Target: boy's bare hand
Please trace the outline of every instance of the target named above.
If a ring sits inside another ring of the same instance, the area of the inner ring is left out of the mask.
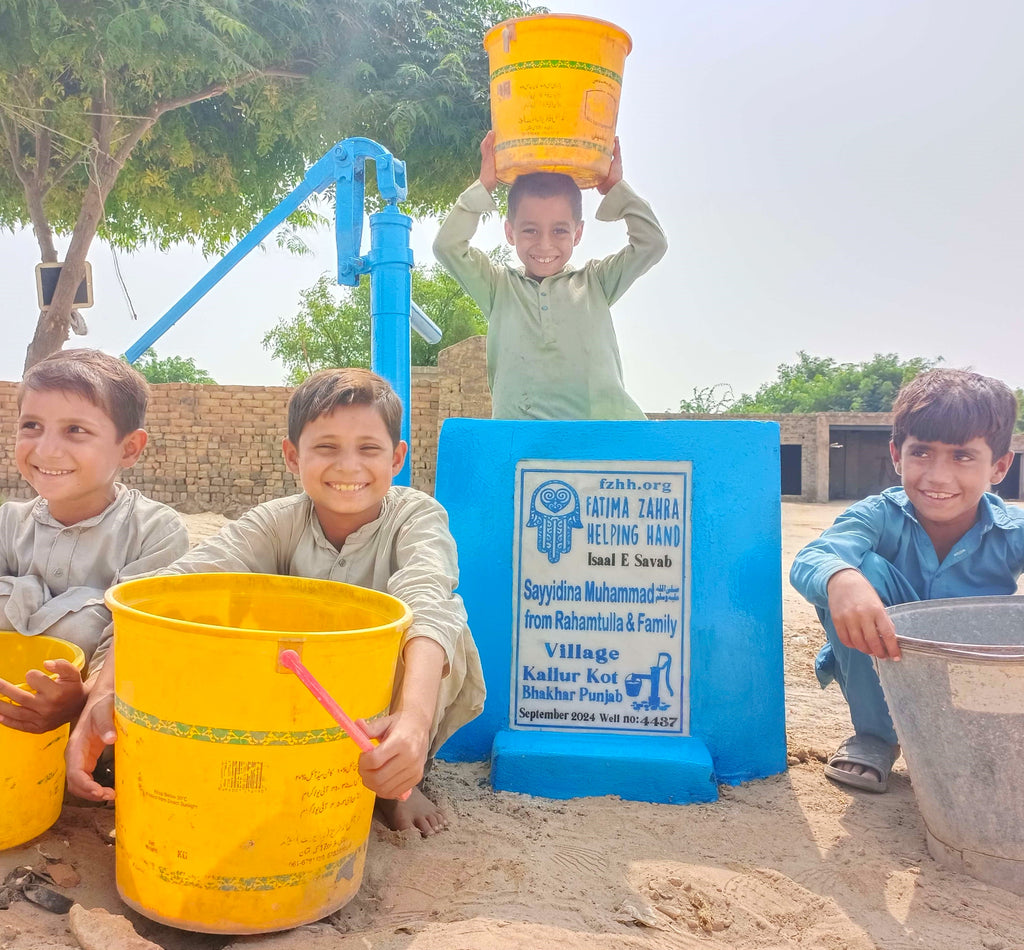
[[[623,176],[620,146],[618,135],[614,138],[613,156],[610,168],[608,174],[604,180],[596,186],[598,191],[602,195],[606,195],[614,185],[621,181]]]
[[[492,129],[485,136],[480,145],[481,161],[479,180],[489,192],[493,192],[497,185],[498,181],[496,169],[494,144],[495,134]]]
[[[881,659],[901,659],[894,626],[880,598],[868,580],[856,569],[848,569],[837,572],[829,580],[827,588],[829,610],[839,638],[844,645]]]
[[[13,704],[4,704],[0,711],[0,724],[25,732],[39,734],[48,732],[75,719],[83,708],[86,698],[83,682],[79,670],[65,659],[44,661],[44,665],[49,672],[57,674],[56,681],[41,670],[29,670],[25,678],[27,686],[34,691],[24,690],[0,678],[0,694],[11,700]]]
[[[114,743],[116,736],[114,721],[114,695],[112,691],[102,690],[91,695],[72,733],[65,753],[67,781],[68,787],[72,794],[82,799],[95,801],[114,800],[114,790],[99,785],[92,777],[99,758],[105,747]]]
[[[423,771],[429,744],[429,723],[424,723],[420,717],[409,712],[400,711],[376,720],[360,722],[370,737],[378,739],[380,743],[375,749],[360,756],[359,769],[364,785],[382,798],[394,799],[416,787],[423,777]]]

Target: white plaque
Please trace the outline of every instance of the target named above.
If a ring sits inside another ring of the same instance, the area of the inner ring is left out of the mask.
[[[690,462],[521,460],[516,467],[513,572],[514,631],[510,726],[517,729],[689,735],[690,502],[692,475]]]

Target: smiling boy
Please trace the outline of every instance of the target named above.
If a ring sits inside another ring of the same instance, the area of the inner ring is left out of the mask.
[[[486,254],[469,245],[482,215],[498,209],[491,194],[497,185],[493,131],[482,141],[480,177],[462,194],[440,228],[432,250],[488,318],[487,363],[494,419],[646,419],[645,415],[624,389],[620,356],[610,308],[640,276],[660,260],[668,247],[663,232],[649,205],[622,180],[622,165],[618,139],[607,178],[596,187],[604,197],[596,213],[598,221],[626,220],[629,244],[616,254],[574,269],[570,259],[583,234],[581,190],[567,174],[540,172],[519,176],[509,191],[505,233],[523,268],[496,266]]]
[[[1003,480],[1013,460],[1010,443],[1018,412],[1016,397],[1003,382],[970,372],[942,369],[923,373],[902,388],[896,399],[890,453],[903,488],[890,488],[848,508],[829,529],[796,556],[789,576],[793,586],[815,606],[829,640],[818,655],[815,671],[823,688],[836,679],[848,703],[855,732],[830,758],[824,772],[835,781],[868,791],[884,792],[900,747],[871,657],[892,661],[900,658],[894,626],[884,607],[901,603],[948,597],[1013,594],[1024,567],[1024,511],[1007,505],[987,489]]]
[[[104,590],[115,583],[165,567],[188,549],[187,532],[177,512],[117,483],[118,472],[135,464],[148,441],[143,425],[148,396],[146,380],[126,363],[95,350],[79,349],[59,352],[28,369],[19,388],[15,458],[20,474],[39,495],[28,502],[9,501],[0,506],[0,628],[29,636],[46,634],[81,646],[91,675],[96,676],[109,648],[111,615],[103,603]],[[26,674],[27,691],[0,679],[0,694],[13,702],[0,705],[0,724],[29,732],[47,732],[77,717],[86,698],[81,674],[68,660],[56,660]]]
[[[334,580],[386,592],[404,601],[413,610],[414,620],[402,643],[389,715],[364,724],[379,745],[359,758],[364,784],[378,795],[378,812],[393,829],[417,829],[426,836],[446,827],[445,815],[417,788],[429,761],[447,738],[482,710],[484,691],[482,669],[460,597],[454,592],[458,579],[457,553],[444,509],[426,493],[391,483],[403,464],[408,447],[400,437],[402,405],[386,381],[364,369],[330,369],[314,374],[293,392],[288,408],[288,436],[282,444],[286,467],[299,477],[303,493],[258,505],[180,559],[163,573],[254,572]],[[113,792],[99,788],[88,775],[104,742],[114,741],[111,718],[113,683],[112,671],[90,692],[89,705],[68,746],[68,786],[83,798],[110,799]],[[411,789],[409,800],[399,801],[398,796]]]

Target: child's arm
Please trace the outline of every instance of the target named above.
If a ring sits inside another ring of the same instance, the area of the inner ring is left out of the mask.
[[[619,141],[616,137],[613,158],[608,177],[598,186],[598,191],[605,196],[596,213],[597,220],[605,221],[626,220],[628,245],[619,252],[593,264],[595,274],[602,286],[609,305],[619,299],[632,283],[661,259],[667,250],[667,241],[659,223],[649,204],[634,193],[622,177],[622,165]]]
[[[868,552],[877,550],[884,528],[886,503],[879,498],[871,498],[853,505],[839,516],[834,524],[802,549],[795,558],[790,571],[790,582],[809,602],[830,612],[841,642],[848,646],[879,657],[897,658],[899,654],[893,625],[878,594],[858,569]]]
[[[27,635],[44,634],[82,646],[92,670],[100,668],[109,649],[111,616],[103,601],[105,589],[77,585],[51,597],[39,577],[27,576],[13,579],[12,592],[5,607],[6,616],[14,628]],[[45,662],[45,670],[29,670],[24,678],[29,690],[21,690],[14,684],[0,678],[0,693],[17,705],[4,706],[0,722],[12,728],[33,733],[48,732],[78,716],[87,698],[81,673],[65,659]],[[131,560],[111,579],[111,585],[165,566],[187,549],[187,532],[179,516],[170,509],[161,507],[145,529]],[[122,543],[121,539],[108,536],[102,544]],[[86,539],[80,556],[91,557]]]
[[[44,661],[47,672],[33,669],[26,672],[25,681],[29,689],[24,690],[6,680],[0,679],[0,694],[13,702],[1,705],[0,724],[20,731],[37,734],[49,732],[68,722],[72,721],[79,715],[86,698],[82,678],[77,668],[65,659]],[[52,681],[48,673],[56,674],[56,679]]]
[[[260,505],[222,526],[216,534],[208,538],[179,558],[161,574],[213,573],[218,572],[279,574],[288,573],[283,552],[294,550],[297,538],[308,521],[308,501],[302,496],[293,496],[288,500],[302,509],[303,518],[288,517],[293,513],[274,506]]]
[[[107,662],[87,687],[87,699],[79,719],[72,732],[65,754],[68,787],[72,794],[84,799],[98,801],[114,799],[113,789],[103,787],[94,781],[93,774],[100,755],[105,747],[114,743],[116,736],[114,724],[114,662]]]
[[[827,583],[828,608],[839,639],[844,645],[881,659],[900,659],[900,652],[893,623],[876,591],[868,580],[857,570],[849,568],[834,573]]]
[[[481,166],[479,179],[463,192],[441,225],[433,244],[433,253],[483,311],[485,317],[489,316],[493,305],[496,267],[487,254],[473,247],[469,243],[475,233],[482,215],[498,210],[491,193],[497,184],[493,146],[494,132],[489,132],[481,144]]]
[[[399,694],[390,715],[376,720],[362,722],[370,736],[381,740],[377,748],[360,756],[359,770],[365,785],[383,798],[395,799],[421,782],[430,741],[440,684],[447,661],[445,651],[437,641],[423,637],[417,637],[408,641],[403,652],[405,672]]]
[[[13,702],[0,704],[0,724],[25,732],[40,733],[48,732],[77,716],[85,699],[82,679],[78,670],[66,660],[46,661],[47,674],[38,670],[27,671],[25,678],[29,690],[23,690],[7,680],[0,679],[0,694]],[[14,576],[18,564],[7,544],[0,545],[0,630],[18,631],[23,613],[32,613],[45,603],[47,591],[40,578],[33,576],[22,577]],[[10,525],[4,524],[3,537],[11,536]],[[53,681],[47,673],[55,673],[57,678]]]
[[[86,588],[73,588],[47,602],[45,613],[54,615],[68,608],[47,630],[47,634],[77,643],[86,649],[90,674],[95,673],[104,663],[112,643],[112,617],[103,600],[105,589],[97,591]],[[166,567],[188,550],[188,536],[186,527],[180,516],[171,509],[160,506],[151,516],[131,557],[110,581],[110,588],[123,582],[151,575]],[[71,609],[76,603],[82,603],[81,609]]]
[[[390,716],[366,724],[371,735],[382,739],[380,747],[361,756],[361,771],[366,771],[367,785],[385,797],[394,797],[420,782],[437,712],[436,706],[441,679],[448,674],[460,639],[467,629],[467,617],[460,597],[454,592],[458,578],[457,552],[443,507],[426,495],[407,502],[410,514],[397,535],[393,556],[396,567],[388,582],[388,592],[409,605],[415,619],[403,642],[404,676]]]

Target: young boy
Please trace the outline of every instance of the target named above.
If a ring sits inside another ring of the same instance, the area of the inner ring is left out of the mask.
[[[822,536],[798,553],[790,573],[791,584],[817,608],[828,639],[817,658],[816,673],[823,688],[836,679],[848,703],[855,732],[829,760],[824,773],[837,782],[873,792],[884,792],[900,747],[871,658],[900,660],[894,626],[884,607],[921,600],[964,596],[1013,594],[1024,567],[1024,510],[1008,506],[988,488],[1004,479],[1014,457],[1009,447],[1018,411],[1015,395],[1001,382],[970,372],[940,368],[920,375],[902,388],[896,398],[890,452],[903,489],[891,488],[849,507]]]
[[[91,676],[97,673],[110,646],[111,616],[102,599],[107,586],[165,567],[188,549],[187,531],[176,511],[116,482],[119,471],[135,465],[148,439],[142,427],[149,394],[145,379],[125,362],[95,350],[77,349],[56,353],[27,370],[19,389],[15,458],[20,474],[39,495],[28,502],[8,501],[0,507],[0,628],[27,636],[44,634],[77,644],[84,652]],[[0,694],[14,702],[0,704],[0,724],[29,732],[44,733],[76,718],[86,700],[82,677],[68,660],[45,662],[46,672],[31,669],[25,677],[30,692],[0,678]]]
[[[413,610],[414,622],[404,637],[389,716],[365,724],[368,732],[381,743],[359,759],[364,784],[378,794],[378,810],[394,829],[416,828],[428,836],[445,827],[444,815],[417,789],[427,762],[448,737],[482,710],[484,691],[482,670],[461,599],[454,591],[458,578],[457,555],[444,510],[433,498],[415,489],[391,485],[404,461],[408,446],[400,437],[402,405],[386,381],[363,369],[330,369],[314,374],[295,390],[288,405],[288,437],[282,443],[286,465],[300,480],[304,492],[257,506],[161,573],[254,572],[329,579],[384,591],[401,599]],[[113,741],[110,713],[113,680],[112,671],[91,692],[87,708],[67,750],[69,785],[78,796],[97,799],[113,797],[89,780],[88,771],[104,741]],[[410,788],[413,792],[406,802],[395,799]]]
[[[520,176],[510,188],[505,232],[524,268],[496,266],[485,253],[469,246],[482,215],[497,209],[491,193],[497,185],[493,131],[482,141],[480,178],[463,193],[441,227],[433,245],[434,253],[483,311],[488,320],[487,361],[494,419],[645,419],[645,415],[624,389],[619,351],[609,308],[637,278],[659,261],[667,249],[666,239],[649,205],[624,183],[618,140],[608,176],[597,188],[604,198],[596,214],[598,221],[626,220],[629,244],[618,253],[575,269],[568,264],[583,231],[581,191],[568,175],[542,172]]]

